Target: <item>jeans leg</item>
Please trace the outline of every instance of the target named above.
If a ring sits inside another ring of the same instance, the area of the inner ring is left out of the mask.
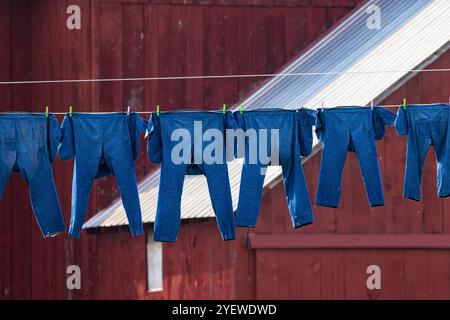
[[[169,161],[163,161],[161,166],[160,183],[158,198],[158,204],[154,228],[154,240],[161,242],[176,242],[180,226],[181,212],[181,201],[186,170],[187,168],[186,164],[174,165]]]
[[[72,199],[71,218],[69,232],[69,236],[75,238],[79,238],[80,234],[88,207],[90,194],[94,180],[98,170],[100,156],[96,156],[97,159],[93,158],[87,161],[79,159],[82,158],[78,155],[74,162],[73,182],[72,189]]]
[[[377,156],[377,152],[375,142],[375,138],[368,135],[361,134],[352,136],[352,138],[361,171],[367,194],[371,207],[382,206],[384,205],[384,196],[381,175]]]
[[[443,198],[446,197],[450,197],[450,138],[448,134],[449,129],[448,127],[449,125],[447,120],[447,123],[441,124],[440,130],[436,130],[433,139],[433,144],[436,158],[437,166],[437,188],[438,196]]]
[[[130,231],[133,236],[142,235],[143,231],[142,217],[135,169],[131,144],[129,140],[118,142],[111,139],[105,147],[105,153],[104,157],[106,162],[113,172],[118,186],[129,224]]]
[[[31,203],[35,217],[37,221],[43,236],[48,237],[65,232],[65,225],[56,189],[53,178],[52,170],[47,149],[43,149],[38,152],[37,158],[31,159],[27,159],[24,161],[19,161],[19,167],[22,176],[28,184]]]
[[[414,200],[419,201],[421,200],[421,184],[424,162],[427,154],[429,150],[430,142],[431,142],[429,138],[421,137],[414,133],[410,133],[409,141],[407,149],[407,156],[405,172],[404,195],[405,198]]]
[[[342,178],[349,142],[349,132],[343,129],[342,132],[328,132],[324,138],[321,166],[317,190],[316,197],[316,204],[320,206],[331,207],[337,208],[340,200],[342,185]]]
[[[216,218],[223,240],[234,240],[236,237],[235,222],[229,179],[227,164],[208,165],[204,164],[204,169],[206,177],[212,205],[216,216]]]
[[[262,198],[263,187],[265,176],[262,171],[266,168],[259,164],[244,164],[242,169],[240,190],[236,221],[237,226],[242,227],[256,227]]]
[[[16,161],[16,152],[14,151],[6,150],[2,150],[2,153],[0,159],[0,199],[2,198],[5,188],[11,174],[12,170],[13,167]]]
[[[283,172],[285,192],[293,227],[295,228],[299,228],[313,223],[313,215],[309,195],[303,170],[300,155],[299,155],[288,161],[281,161]]]
[[[437,188],[438,196],[442,198],[446,197],[450,197],[450,148],[447,147],[439,152],[439,154],[435,148],[437,163]]]

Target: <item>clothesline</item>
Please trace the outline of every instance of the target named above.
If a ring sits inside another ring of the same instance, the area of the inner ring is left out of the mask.
[[[340,71],[318,72],[281,73],[249,74],[216,75],[183,76],[150,77],[111,78],[81,79],[70,79],[48,80],[33,80],[11,81],[1,81],[0,85],[34,84],[45,84],[84,83],[107,82],[117,82],[140,81],[151,81],[174,80],[188,80],[211,79],[243,78],[272,77],[274,78],[281,77],[318,76],[323,75],[350,75],[373,74],[411,73],[415,73],[424,72],[428,73],[437,72],[450,72],[450,68],[440,68],[438,69],[419,69],[397,70],[384,70],[362,71]]]
[[[112,111],[96,112],[78,112],[74,110],[74,112],[80,113],[99,114],[105,114],[114,113],[127,112],[126,110],[124,111],[116,110]],[[421,104],[409,103],[407,104],[409,105],[424,106],[436,104],[449,104],[449,108],[450,106],[450,101],[446,103],[442,102],[441,102]],[[393,108],[397,108],[403,105],[401,104],[396,104],[386,105],[380,104],[382,105],[374,105],[374,107]],[[156,110],[152,111],[135,111],[131,108],[131,112],[141,114],[151,114],[156,112]],[[69,112],[68,111],[62,112],[51,112],[51,110],[50,109],[50,113],[57,115],[65,115]],[[344,106],[334,106],[330,107],[328,106],[324,106],[325,109],[328,109],[342,107],[346,107]],[[218,111],[221,109],[204,109],[204,111]],[[162,107],[161,109],[161,113],[164,113],[164,109]],[[322,109],[320,108],[322,107],[315,108],[319,110]],[[286,109],[289,110],[296,110],[294,109]],[[13,112],[20,112],[18,111],[10,111]],[[312,109],[310,108],[304,107],[307,109]],[[230,108],[231,111],[234,108]],[[263,108],[259,109],[257,110],[262,110]],[[30,112],[28,111],[22,111],[25,112]],[[34,110],[30,113],[35,112]],[[365,107],[371,107],[369,106],[371,105],[367,106]],[[299,104],[299,108],[301,107]],[[184,110],[188,110],[190,109],[186,109]],[[175,110],[171,110],[169,111],[173,111]],[[198,110],[198,108],[195,109]],[[17,109],[19,108],[14,108]],[[284,108],[279,108],[282,109]],[[6,112],[1,112],[4,113]]]

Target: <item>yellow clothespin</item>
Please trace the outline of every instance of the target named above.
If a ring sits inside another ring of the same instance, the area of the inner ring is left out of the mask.
[[[223,106],[223,114],[226,115],[227,110],[227,106],[225,103]]]
[[[406,112],[407,106],[407,100],[405,97],[403,100],[403,108]]]
[[[49,115],[49,106],[46,106],[45,113],[45,114],[48,119]]]
[[[240,115],[242,116],[244,112],[244,106],[242,103],[240,106]]]
[[[69,115],[71,119],[73,115],[73,107],[71,106],[69,106]]]
[[[157,105],[157,115],[159,118],[160,114],[160,107],[161,106]]]

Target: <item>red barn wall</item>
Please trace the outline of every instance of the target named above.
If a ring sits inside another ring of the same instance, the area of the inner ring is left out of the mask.
[[[362,0],[280,1],[213,0],[209,1],[121,0],[6,0],[0,2],[0,65],[9,67],[0,68],[0,80],[39,80],[247,73],[272,73],[316,39],[356,6]],[[144,297],[135,290],[144,286],[145,256],[145,238],[131,239],[127,233],[114,232],[100,235],[83,235],[80,240],[68,240],[63,236],[42,240],[30,207],[25,183],[15,173],[11,178],[0,203],[0,299],[18,299],[89,298],[108,297],[113,298]],[[137,111],[151,111],[157,103],[162,106],[163,110],[194,107],[219,108],[223,103],[234,104],[265,79],[241,79],[180,81],[27,85],[0,86],[0,111],[29,111],[42,112],[45,105],[50,105],[50,111],[66,111],[70,103],[75,111],[124,111],[129,104]],[[211,287],[214,279],[204,267],[197,269],[187,263],[176,270],[165,269],[165,274],[179,274],[168,279],[167,290],[160,297],[233,297],[239,292],[248,292],[239,286],[240,281],[251,281],[238,275],[235,282],[226,280],[233,276],[224,271],[219,284],[203,295],[189,288],[179,294],[177,288],[185,286],[184,277],[191,277],[193,283],[208,283]],[[66,221],[69,222],[72,170],[72,162],[55,161],[54,176]],[[109,177],[94,183],[88,217],[111,203],[118,195],[113,178]],[[81,265],[84,282],[82,292],[67,291],[65,268],[73,264]],[[66,7],[75,4],[81,7],[82,31],[69,31],[66,27]],[[143,149],[137,167],[138,177],[142,178],[153,169],[147,160]],[[189,246],[192,237],[187,236],[174,247],[168,248],[165,259],[174,259],[182,246]],[[215,227],[210,224],[189,225],[186,230],[204,228],[201,233],[217,238]],[[226,248],[233,245],[211,242],[223,249],[224,256],[242,251],[240,247],[229,253]],[[210,271],[219,268],[221,260],[215,260],[209,263]],[[197,281],[189,273],[198,269]],[[240,264],[236,268],[248,269]],[[101,280],[103,287],[96,286]]]
[[[108,299],[233,299],[239,294],[247,296],[254,295],[254,289],[239,285],[242,276],[249,277],[250,284],[254,279],[253,269],[244,274],[239,272],[249,266],[248,257],[254,255],[245,247],[246,235],[245,230],[240,231],[237,241],[225,242],[221,240],[215,221],[208,221],[192,221],[183,225],[180,230],[179,239],[176,244],[163,244],[163,292],[147,293],[147,278],[145,241],[138,239],[132,239],[126,229],[116,230],[109,230],[104,233],[89,233],[88,237],[90,242],[89,253],[91,261],[88,265],[89,271],[89,284],[83,291],[83,298]]]

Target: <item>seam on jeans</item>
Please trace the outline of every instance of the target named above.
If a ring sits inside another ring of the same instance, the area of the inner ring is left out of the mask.
[[[317,201],[317,199],[315,204],[318,206],[321,206],[334,208],[338,208],[338,204],[327,202]]]
[[[376,203],[372,204],[371,202],[370,206],[373,208],[376,207],[385,206],[385,203],[383,202],[381,203]]]
[[[315,222],[311,221],[309,222],[303,222],[299,224],[294,225],[293,227],[294,229],[298,229],[305,226],[311,225]]]
[[[407,195],[402,196],[406,199],[417,201],[421,201],[421,197],[419,197],[411,196]]]

